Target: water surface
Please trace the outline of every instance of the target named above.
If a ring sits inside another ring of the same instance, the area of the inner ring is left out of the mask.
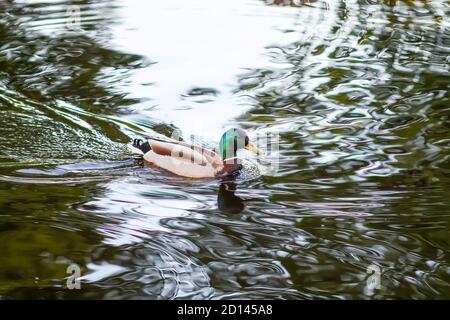
[[[0,1],[0,298],[201,299],[311,299],[450,298],[450,196],[450,125],[449,76],[450,30],[448,1],[307,1],[302,5],[280,1],[238,0],[100,1]],[[125,146],[134,137],[169,135],[177,129],[186,140],[192,134],[208,144],[219,140],[221,133],[230,126],[244,127],[252,135],[280,133],[278,170],[224,185],[215,180],[185,180],[133,160]],[[67,267],[74,262],[81,267],[82,290],[66,289]],[[365,286],[371,264],[381,267],[381,290],[372,290]],[[80,9],[80,29],[70,29],[68,10],[74,4]]]

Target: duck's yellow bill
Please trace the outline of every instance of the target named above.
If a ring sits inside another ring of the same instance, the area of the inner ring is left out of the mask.
[[[258,155],[264,154],[262,150],[258,148],[254,145],[250,143],[244,148],[255,153]]]

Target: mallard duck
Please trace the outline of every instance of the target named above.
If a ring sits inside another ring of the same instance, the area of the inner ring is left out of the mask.
[[[143,155],[145,160],[157,166],[180,176],[194,178],[205,178],[227,176],[239,171],[242,167],[237,157],[237,151],[241,149],[246,149],[261,155],[261,150],[251,144],[248,136],[244,130],[237,128],[233,128],[226,131],[222,136],[219,143],[219,154],[212,150],[184,142],[173,140],[168,141],[152,138],[147,139],[145,142],[140,139],[134,139],[132,146],[134,150]]]

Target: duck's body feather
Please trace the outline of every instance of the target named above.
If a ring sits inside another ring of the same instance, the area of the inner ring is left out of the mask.
[[[195,178],[209,178],[228,174],[232,171],[236,170],[237,166],[231,165],[224,162],[217,153],[208,149],[181,141],[166,141],[155,139],[147,139],[151,149],[143,155],[145,160],[173,173],[181,176]]]
[[[181,141],[171,140],[170,139],[164,140],[153,138],[149,138],[145,144],[140,140],[135,140],[131,148],[132,152],[142,154],[145,160],[155,165],[180,176],[195,178],[210,178],[220,176],[226,176],[234,173],[242,168],[240,162],[236,156],[236,149],[231,153],[232,157],[228,157],[224,161],[216,152],[209,149]],[[232,143],[237,141],[237,131],[244,142],[241,144],[246,147],[249,146],[248,138],[243,130],[233,129],[226,132],[221,140],[221,151],[224,155],[224,146],[237,147]],[[224,143],[224,138],[231,138],[230,143]]]
[[[195,178],[201,178],[216,177],[216,171],[213,166],[209,165],[201,165],[194,163],[187,159],[179,157],[173,157],[159,154],[151,150],[144,155],[145,160],[154,164],[161,168],[162,168],[180,176]]]

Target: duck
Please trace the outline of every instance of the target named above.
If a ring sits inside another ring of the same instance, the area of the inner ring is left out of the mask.
[[[219,144],[219,153],[204,147],[182,141],[173,140],[173,139],[164,140],[156,138],[148,138],[144,141],[140,139],[134,139],[130,149],[134,153],[142,155],[145,160],[158,167],[166,170],[176,175],[191,178],[204,178],[223,177],[232,175],[238,172],[242,169],[241,161],[237,158],[237,151],[241,149],[246,149],[253,152],[258,155],[262,154],[261,150],[251,143],[247,134],[243,129],[237,128],[231,128],[222,134]]]

